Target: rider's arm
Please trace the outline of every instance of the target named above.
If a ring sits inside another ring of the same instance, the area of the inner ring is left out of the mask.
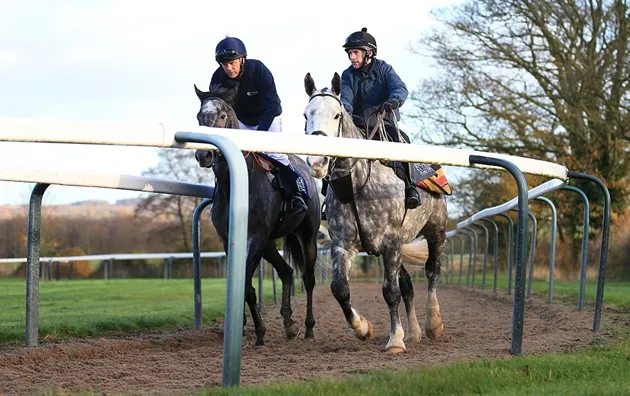
[[[348,113],[352,114],[355,96],[352,85],[350,79],[350,74],[348,70],[346,70],[342,73],[341,94],[341,101],[344,107]]]
[[[384,70],[384,72],[389,90],[389,94],[388,101],[394,101],[398,102],[398,107],[402,106],[406,100],[408,96],[408,92],[407,88],[405,84],[394,70],[392,66],[386,63]]]
[[[271,71],[260,61],[260,69],[258,70],[257,77],[259,83],[261,99],[261,105],[262,111],[257,129],[263,131],[268,131],[275,117],[279,116],[282,113],[281,102],[277,92],[275,82]]]

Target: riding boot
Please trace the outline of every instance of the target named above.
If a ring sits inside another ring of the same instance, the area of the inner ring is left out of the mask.
[[[405,204],[407,209],[413,209],[421,205],[420,197],[416,186],[411,182],[410,165],[409,163],[403,163],[403,167],[405,171],[405,176],[404,180],[405,186]]]
[[[295,171],[291,165],[279,167],[284,175],[284,179],[287,180],[286,186],[290,186],[290,191],[285,190],[286,197],[290,200],[290,208],[294,215],[297,215],[307,211],[308,207],[303,198],[302,193],[305,189],[304,182],[300,175]]]

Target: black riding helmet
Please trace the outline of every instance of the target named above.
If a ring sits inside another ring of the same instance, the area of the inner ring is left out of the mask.
[[[367,28],[363,27],[360,31],[355,32],[351,34],[347,37],[343,47],[347,52],[351,49],[359,48],[367,51],[369,50],[373,51],[373,55],[376,56],[377,52],[377,46],[375,38],[371,34],[367,33]]]

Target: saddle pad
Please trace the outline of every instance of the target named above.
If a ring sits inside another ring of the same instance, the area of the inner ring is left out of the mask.
[[[415,185],[430,192],[446,195],[451,195],[452,191],[445,174],[441,166],[436,164],[432,164],[431,167],[435,170],[435,174],[426,179],[425,179]]]
[[[266,172],[270,172],[274,169],[274,165],[271,160],[267,157],[261,154],[256,152],[252,152],[251,154],[253,155],[256,165],[264,171]]]

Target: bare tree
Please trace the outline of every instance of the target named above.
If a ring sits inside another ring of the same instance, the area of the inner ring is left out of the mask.
[[[415,53],[433,57],[440,72],[437,77],[425,80],[411,98],[416,110],[411,116],[421,123],[426,134],[420,138],[426,142],[546,159],[567,165],[570,169],[591,173],[603,178],[609,187],[617,212],[625,208],[628,189],[630,126],[630,16],[627,0],[556,0],[468,0],[460,5],[436,11],[434,15],[443,24],[418,42],[412,49]],[[590,190],[589,194],[597,194],[597,190]]]
[[[163,194],[151,194],[142,200],[138,205],[135,211],[136,216],[142,217],[152,221],[175,221],[178,225],[181,243],[184,250],[191,251],[191,222],[193,210],[201,200],[200,198]],[[180,149],[162,149],[159,153],[159,161],[157,165],[143,173],[144,175],[180,181],[208,184],[214,184],[214,176],[210,169],[199,167],[194,158],[193,151]]]

